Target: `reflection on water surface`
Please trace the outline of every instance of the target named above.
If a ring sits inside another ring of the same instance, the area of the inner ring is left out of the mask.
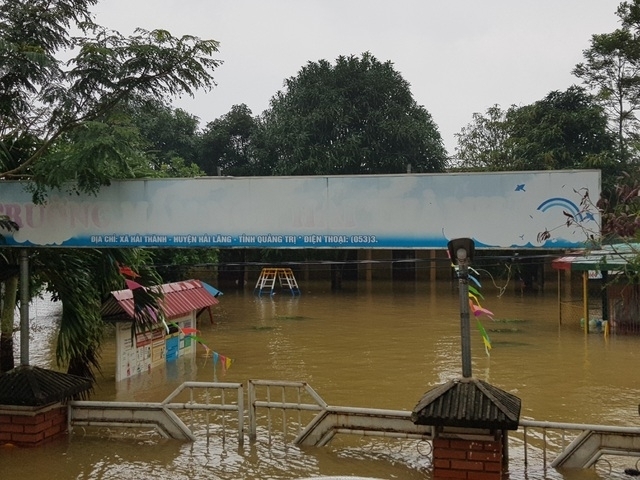
[[[180,361],[158,372],[115,384],[114,343],[108,340],[103,351],[103,373],[93,400],[160,401],[184,380],[239,382],[255,379],[306,381],[331,405],[411,410],[429,388],[461,375],[459,299],[456,287],[444,282],[436,287],[426,284],[391,284],[332,292],[323,284],[302,285],[303,295],[253,296],[252,292],[226,292],[214,310],[213,325],[205,314],[199,326],[202,340],[217,352],[234,359],[231,368],[225,372],[200,350],[194,362]],[[472,325],[472,374],[522,398],[522,418],[553,421],[637,426],[640,383],[638,337],[624,336],[606,338],[597,334],[585,335],[577,325],[558,325],[558,308],[555,290],[528,297],[509,292],[500,297],[485,287],[483,305],[495,313],[495,319],[481,318],[494,346],[488,357],[476,327]],[[34,450],[0,449],[1,473],[34,480],[42,478],[149,478],[290,479],[321,475],[355,475],[378,478],[428,479],[428,461],[413,449],[391,447],[375,439],[336,438],[328,447],[303,449],[287,444],[275,444],[262,437],[241,447],[235,441],[201,440],[188,444],[137,437],[107,440],[74,434],[69,442],[65,441]],[[48,367],[53,365],[52,343],[47,325],[55,324],[54,311],[32,333],[32,363]],[[596,472],[582,472],[580,477],[536,470],[533,466],[526,478],[605,478]],[[615,479],[616,471],[605,477]]]

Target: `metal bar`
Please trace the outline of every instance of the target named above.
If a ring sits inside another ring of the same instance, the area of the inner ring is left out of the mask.
[[[458,257],[459,269],[459,287],[460,309],[461,342],[462,360],[462,374],[464,378],[469,378],[472,376],[471,355],[470,327],[469,312],[469,299],[468,276],[468,262],[466,258]]]
[[[238,442],[241,447],[244,443],[244,391],[242,385],[240,385],[237,390],[238,394],[237,398],[238,412]]]
[[[172,403],[170,404],[166,404],[165,407],[172,410],[196,410],[219,411],[236,411],[240,408],[236,405],[217,405],[194,403]]]
[[[193,404],[195,403],[193,397],[193,387],[189,387],[189,393],[190,399],[189,404]],[[190,428],[193,428],[193,410],[189,410],[190,414]]]
[[[524,463],[525,469],[528,465],[528,455],[527,434],[527,427],[525,426],[523,430],[523,436],[524,456]]]
[[[201,382],[189,381],[185,382],[178,387],[170,394],[165,399],[162,403],[167,404],[174,398],[187,388],[210,388],[233,389],[237,389],[238,387],[242,387],[242,383],[215,382]]]
[[[299,435],[301,431],[302,418],[301,417],[301,410],[297,409],[298,417],[298,422],[297,435]],[[296,388],[297,396],[297,401],[298,405],[302,403],[301,396],[301,392],[300,388]]]
[[[546,471],[547,469],[547,428],[543,429],[543,470]]]
[[[222,424],[223,438],[226,438],[226,416],[223,409],[222,418]],[[224,388],[221,392],[221,406],[223,407],[227,406],[225,404],[225,391]]]
[[[584,329],[584,333],[587,334],[589,333],[589,313],[588,290],[588,271],[584,271],[582,280],[583,292],[583,307]]]
[[[542,429],[569,430],[583,431],[588,430],[596,432],[619,433],[624,433],[640,435],[640,427],[628,427],[586,424],[568,423],[558,422],[536,421],[521,419],[518,424],[523,427],[538,428]]]
[[[271,439],[271,429],[272,431],[271,424],[271,410],[269,407],[267,410],[268,427],[269,441],[270,443]],[[269,405],[271,403],[270,396],[270,386],[267,385],[267,401]]]
[[[282,418],[283,426],[282,424],[283,432],[284,432],[286,437],[287,427],[286,415],[286,411],[283,407],[282,412]],[[286,400],[286,391],[285,387],[282,387],[281,391],[282,395],[282,400],[281,404],[284,405],[287,403]]]
[[[281,381],[259,380],[250,380],[249,382],[254,386],[288,387],[295,388],[301,387],[305,389],[313,399],[317,401],[318,405],[323,406],[327,406],[326,402],[305,382]]]
[[[562,325],[562,299],[561,278],[561,270],[558,269],[557,274],[557,282],[558,304],[558,319],[559,325]]]
[[[272,408],[276,408],[293,409],[309,411],[320,411],[325,408],[312,404],[306,404],[286,403],[266,401],[259,401],[257,400],[252,403],[256,406],[254,407]]]
[[[382,430],[346,429],[348,428],[336,428],[333,433],[350,434],[365,436],[377,436],[387,438],[407,439],[414,440],[432,440],[433,436],[430,434],[423,434],[409,433],[393,432]]]
[[[206,415],[206,432],[208,438],[210,435],[210,414],[208,409],[207,408]],[[205,389],[205,397],[207,406],[209,406],[210,405],[209,390],[210,389]]]
[[[255,386],[254,381],[250,380],[248,382],[248,400],[249,404],[248,408],[249,428],[249,436],[250,440],[255,440],[257,436],[256,406],[255,391]]]
[[[154,430],[164,438],[170,438],[166,431],[163,430],[159,425],[152,423],[141,423],[133,425],[130,423],[123,422],[119,422],[111,421],[113,422],[91,421],[79,421],[75,424],[79,426],[101,427],[124,428],[149,428]]]
[[[19,276],[20,288],[20,362],[21,366],[29,366],[29,300],[29,263],[27,249],[22,249],[20,252],[19,264],[20,268]]]

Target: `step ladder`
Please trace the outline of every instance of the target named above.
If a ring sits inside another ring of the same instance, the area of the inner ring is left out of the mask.
[[[265,291],[269,291],[270,295],[274,295],[276,286],[282,289],[289,289],[292,295],[299,295],[301,293],[294,275],[292,269],[288,268],[275,268],[270,267],[266,268],[263,268],[258,279],[254,289],[254,294],[260,295]]]

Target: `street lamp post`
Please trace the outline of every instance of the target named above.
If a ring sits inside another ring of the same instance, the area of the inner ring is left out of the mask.
[[[469,276],[468,269],[474,253],[474,243],[472,239],[466,238],[453,239],[448,243],[448,247],[451,259],[457,263],[458,269],[457,273],[459,284],[460,314],[461,342],[462,368],[462,374],[464,378],[469,378],[472,376],[471,357],[470,334],[469,301]]]
[[[20,292],[20,366],[29,366],[29,284],[29,260],[26,248],[20,251],[20,258],[19,262],[20,268],[19,272]]]

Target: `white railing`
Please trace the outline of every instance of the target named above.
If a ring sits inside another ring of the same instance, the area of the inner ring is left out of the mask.
[[[263,380],[249,380],[247,386],[248,433],[250,440],[255,441],[259,432],[267,435],[270,442],[273,435],[281,435],[281,441],[304,445],[326,445],[338,434],[356,435],[364,438],[374,436],[391,438],[423,445],[433,439],[431,427],[414,425],[407,411],[334,406],[329,406],[307,382]],[[154,428],[163,436],[192,440],[202,433],[209,437],[211,424],[215,426],[221,438],[225,438],[229,429],[236,433],[239,445],[244,443],[245,425],[245,406],[243,385],[239,383],[201,382],[185,382],[160,403],[69,401],[69,430],[80,425],[132,428]],[[520,419],[518,430],[509,432],[509,455],[514,467],[521,464],[525,471],[534,463],[544,469],[560,467],[587,468],[605,464],[610,470],[619,458],[640,458],[640,427],[627,427],[540,421]],[[173,412],[181,412],[180,418]]]
[[[536,461],[541,461],[545,470],[549,467],[589,468],[595,466],[599,461],[611,466],[613,457],[630,457],[634,458],[640,456],[640,427],[631,427],[540,421],[520,419],[518,431],[510,433],[511,446],[517,448],[521,445],[522,457],[525,468],[530,464],[530,457],[533,452]]]
[[[244,392],[242,383],[206,382],[185,382],[177,388],[161,403],[171,410],[183,410],[191,412],[204,411],[205,415],[204,421],[207,436],[209,436],[210,418],[210,412],[222,412],[221,419],[222,434],[226,437],[227,421],[226,412],[234,412],[237,419],[237,433],[238,443],[242,446],[244,439]],[[185,391],[189,391],[189,399],[185,402],[175,402]],[[232,401],[228,404],[228,396],[231,392],[235,393]],[[191,426],[195,424],[193,417],[191,417]],[[197,399],[196,392],[202,392]]]
[[[281,416],[283,434],[290,432],[290,424],[294,423],[295,434],[298,435],[311,418],[306,417],[303,412],[320,412],[327,408],[326,402],[305,382],[261,380],[248,380],[248,397],[249,439],[255,440],[257,435],[258,409],[266,409],[266,428],[270,438],[274,421],[275,411],[279,411]],[[258,398],[259,393],[263,393],[262,399]],[[293,416],[286,414],[293,411]]]
[[[76,426],[140,429],[152,429],[165,437],[190,440],[196,439],[193,428],[204,424],[206,435],[210,436],[211,414],[220,411],[222,435],[226,435],[227,423],[227,412],[234,412],[237,419],[236,431],[239,444],[244,442],[244,393],[242,383],[202,382],[185,382],[177,388],[163,401],[158,403],[146,402],[71,401],[68,405],[69,433]],[[189,412],[189,427],[174,412],[177,411]],[[199,418],[194,418],[197,412]]]

